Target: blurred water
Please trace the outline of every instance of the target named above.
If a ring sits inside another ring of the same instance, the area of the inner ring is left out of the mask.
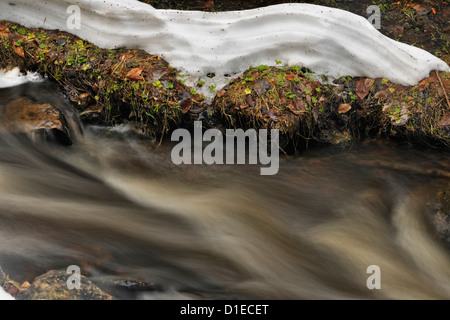
[[[446,299],[450,298],[450,256],[430,222],[435,194],[440,190],[449,190],[450,161],[447,154],[396,147],[384,143],[362,145],[349,151],[339,151],[329,148],[306,152],[301,156],[281,159],[279,173],[274,176],[260,176],[258,166],[233,165],[211,166],[202,165],[176,166],[170,162],[171,143],[163,143],[157,150],[151,142],[122,132],[116,133],[91,127],[70,147],[34,142],[26,136],[5,134],[0,137],[0,264],[8,275],[20,281],[29,280],[51,269],[64,269],[73,264],[80,265],[82,273],[95,281],[107,277],[142,279],[155,284],[159,291],[143,293],[133,297],[143,299],[188,297],[192,294],[205,298],[336,299]],[[368,290],[366,268],[377,264],[381,269],[381,290]],[[2,103],[8,99],[5,93]]]

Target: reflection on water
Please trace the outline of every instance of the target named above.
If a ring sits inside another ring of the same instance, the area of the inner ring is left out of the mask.
[[[209,298],[270,298],[274,299],[357,298],[450,298],[450,256],[430,222],[432,199],[439,190],[449,190],[449,155],[391,147],[387,144],[362,146],[343,152],[327,149],[308,152],[300,157],[281,159],[279,173],[274,176],[260,176],[258,166],[233,165],[211,166],[202,165],[176,166],[170,162],[170,144],[164,144],[156,151],[150,142],[122,134],[114,135],[87,127],[84,137],[70,147],[37,144],[22,136],[1,135],[0,141],[0,264],[6,272],[19,281],[29,280],[51,269],[60,269],[75,264],[93,280],[109,277],[141,279],[154,283],[160,291],[141,294],[135,298],[175,297],[179,293],[192,293]],[[377,264],[381,269],[381,290],[368,290],[366,268]]]

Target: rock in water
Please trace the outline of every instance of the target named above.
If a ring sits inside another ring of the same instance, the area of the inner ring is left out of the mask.
[[[22,291],[17,295],[17,299],[32,300],[110,300],[114,299],[112,296],[104,292],[83,275],[80,275],[80,289],[75,288],[70,290],[67,285],[67,280],[70,275],[62,271],[58,271],[52,270],[36,278],[33,282],[30,287]]]
[[[65,99],[64,96],[57,91],[55,84],[47,82],[30,82],[13,87],[0,89],[0,115],[1,125],[0,132],[22,133],[29,134],[33,137],[45,138],[43,140],[51,140],[66,145],[72,144],[77,137],[82,134],[82,125],[76,112]]]

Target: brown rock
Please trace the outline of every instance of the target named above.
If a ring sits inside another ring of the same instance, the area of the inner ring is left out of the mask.
[[[23,300],[113,300],[113,297],[103,291],[84,276],[80,274],[80,289],[69,289],[67,285],[67,281],[70,274],[68,274],[63,271],[52,270],[36,278],[31,285],[31,286],[21,291],[16,297],[16,299]]]
[[[29,133],[35,130],[44,129],[55,129],[65,131],[61,119],[62,116],[58,110],[49,104],[38,104],[24,98],[20,98],[10,101],[0,112],[3,126],[9,131]]]

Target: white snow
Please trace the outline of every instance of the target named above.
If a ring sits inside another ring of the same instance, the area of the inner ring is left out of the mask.
[[[3,288],[0,285],[0,300],[15,300],[12,296],[5,292]]]
[[[30,27],[38,27],[63,30],[74,34],[101,47],[112,49],[122,47],[143,49],[152,54],[158,54],[189,77],[191,83],[201,78],[209,81],[204,87],[208,87],[212,82],[204,76],[209,73],[214,73],[218,76],[212,80],[218,89],[225,84],[224,74],[237,75],[249,67],[263,64],[276,65],[275,60],[283,61],[283,65],[296,65],[308,67],[319,74],[325,74],[332,77],[348,76],[386,77],[393,82],[405,85],[415,85],[433,70],[450,70],[448,65],[433,55],[421,49],[395,41],[381,34],[363,17],[343,10],[308,4],[284,4],[250,10],[214,13],[195,11],[159,10],[136,0],[49,0],[45,1],[9,0],[0,2],[0,19],[12,21]],[[81,28],[70,30],[73,12],[66,10],[74,3],[80,8]]]

